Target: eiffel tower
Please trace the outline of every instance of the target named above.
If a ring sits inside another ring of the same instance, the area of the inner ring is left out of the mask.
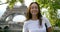
[[[4,27],[8,26],[9,28],[13,30],[13,29],[17,29],[18,31],[18,29],[22,29],[23,23],[22,22],[18,24],[14,24],[14,22],[13,24],[9,24],[9,21],[13,22],[12,18],[13,20],[14,16],[19,15],[24,15],[25,16],[27,10],[27,6],[23,5],[25,4],[23,2],[22,5],[18,7],[16,6],[14,6],[11,10],[8,6],[6,9],[6,10],[2,16],[0,20],[0,27],[4,28]],[[9,18],[9,20],[7,22],[6,20],[8,16]],[[15,31],[16,31],[17,30],[15,30]]]

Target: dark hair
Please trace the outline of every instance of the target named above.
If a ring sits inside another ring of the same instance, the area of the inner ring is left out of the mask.
[[[29,7],[26,15],[27,19],[28,20],[32,18],[32,16],[30,12],[31,6],[33,3],[37,4],[38,8],[39,11],[37,16],[39,20],[39,25],[42,25],[42,17],[39,5],[37,2],[32,2]]]

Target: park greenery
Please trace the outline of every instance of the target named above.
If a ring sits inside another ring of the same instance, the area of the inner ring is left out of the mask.
[[[36,0],[36,2],[38,2],[40,6],[41,10],[43,8],[45,8],[49,11],[45,11],[41,13],[44,15],[45,13],[46,17],[50,20],[52,26],[56,26],[60,27],[60,14],[58,13],[58,9],[60,9],[60,0]]]

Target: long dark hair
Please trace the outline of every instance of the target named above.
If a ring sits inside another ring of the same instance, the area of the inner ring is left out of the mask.
[[[30,13],[31,5],[34,3],[38,6],[38,8],[39,12],[38,12],[37,16],[39,20],[39,25],[42,25],[42,17],[40,9],[39,4],[36,2],[32,2],[29,7],[27,11],[27,12],[26,16],[27,20],[32,19],[32,14]]]

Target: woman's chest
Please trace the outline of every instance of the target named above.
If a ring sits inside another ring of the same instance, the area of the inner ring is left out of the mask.
[[[39,27],[38,23],[32,23],[28,25],[28,28],[29,32],[46,32],[46,29],[44,25],[40,26]]]
[[[41,30],[39,29],[43,30],[46,29],[45,24],[43,22],[41,27],[39,24],[39,22],[32,22],[28,24],[28,29],[31,30]]]

